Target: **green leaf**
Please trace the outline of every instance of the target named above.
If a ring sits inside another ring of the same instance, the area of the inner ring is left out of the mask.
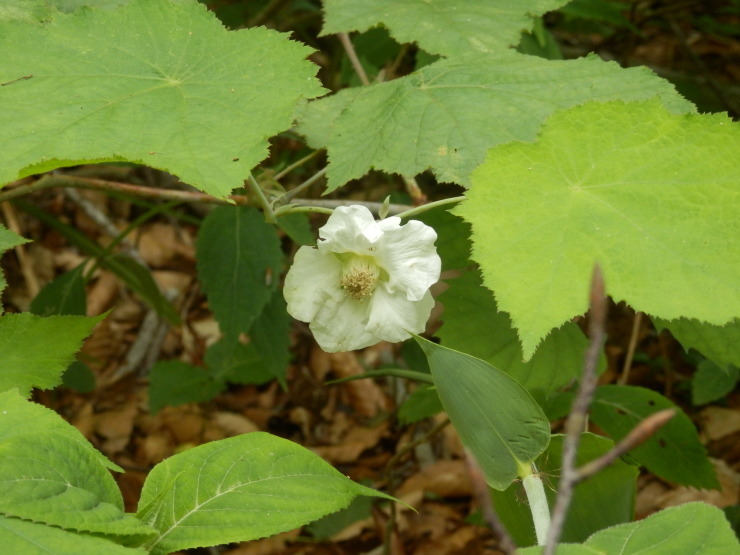
[[[44,286],[32,301],[29,311],[39,316],[62,315],[86,315],[87,309],[85,282],[83,277],[84,265],[80,265],[76,268],[59,276]]]
[[[710,360],[706,359],[700,362],[697,366],[697,370],[692,379],[691,386],[692,404],[697,405],[702,405],[723,398],[733,391],[740,377],[740,368],[734,366],[720,367]]]
[[[591,100],[637,100],[659,96],[673,112],[693,111],[692,105],[679,96],[669,83],[658,78],[645,68],[622,69],[616,63],[604,62],[595,57],[564,61],[549,61],[512,52],[495,57],[481,56],[435,62],[408,76],[388,82],[344,91],[336,95],[310,103],[305,109],[299,131],[309,137],[311,146],[327,146],[330,163],[327,174],[328,193],[352,179],[361,177],[372,168],[409,176],[431,169],[440,181],[469,185],[471,172],[484,160],[486,151],[493,146],[514,140],[529,141],[534,139],[544,120],[555,111]]]
[[[0,153],[0,183],[61,167],[87,162],[127,160],[166,170],[208,193],[222,197],[241,184],[250,172],[268,153],[268,138],[290,127],[297,101],[319,95],[323,90],[315,78],[316,66],[305,60],[312,50],[282,34],[261,27],[228,32],[201,3],[137,0],[117,10],[81,10],[70,16],[59,16],[45,26],[16,21],[0,23],[0,51],[15,52],[0,66],[0,84],[31,76],[0,88],[0,126],[6,129],[4,147]]]
[[[650,471],[663,479],[698,488],[720,489],[714,469],[709,460],[692,422],[680,409],[660,394],[640,387],[607,385],[598,387],[590,410],[592,420],[616,441],[623,439],[639,422],[654,413],[667,408],[673,408],[677,411],[675,416],[642,445],[630,451],[631,456]]]
[[[444,410],[435,386],[421,385],[410,394],[403,402],[399,408],[398,413],[398,419],[401,425],[405,426],[436,415]]]
[[[52,388],[61,383],[61,376],[68,366],[73,362],[75,354],[80,348],[84,339],[90,334],[93,328],[105,315],[94,317],[70,316],[52,316],[44,318],[27,313],[1,315],[0,318],[0,392],[17,387],[22,395],[29,395],[33,387],[44,389]]]
[[[196,256],[198,273],[211,308],[224,334],[228,337],[235,337],[242,332],[247,332],[270,299],[277,286],[282,264],[282,252],[275,228],[265,222],[261,213],[254,208],[222,206],[214,209],[204,220],[198,235]]]
[[[249,335],[250,343],[244,344],[235,336],[225,337],[208,348],[205,355],[205,362],[218,380],[242,384],[261,384],[276,379],[286,388],[286,375],[288,363],[290,359],[290,339],[291,319],[287,312],[283,294],[274,291],[271,299],[253,325]]]
[[[491,487],[501,490],[506,489],[519,474],[521,470],[546,449],[550,438],[550,426],[541,408],[521,385],[502,371],[479,359],[435,344],[416,336],[416,340],[426,353],[437,390],[443,406],[465,445],[474,453]]]
[[[273,378],[260,363],[260,356],[257,350],[250,345],[241,342],[238,338],[226,337],[211,345],[206,351],[204,359],[206,364],[218,379],[234,383],[253,384],[261,384],[269,382]]]
[[[153,531],[130,515],[124,514],[122,496],[107,468],[114,467],[76,429],[50,410],[25,400],[15,390],[0,394],[0,514],[61,527],[66,529],[122,536],[150,536]]]
[[[179,361],[159,361],[151,368],[149,378],[149,410],[153,415],[166,406],[175,406],[192,402],[202,402],[209,401],[224,389],[226,383],[219,379],[208,370]]]
[[[562,544],[558,548],[558,554],[569,555],[591,554],[596,555],[605,555],[618,553],[622,555],[652,554],[691,555],[740,555],[740,545],[721,510],[713,506],[699,502],[693,502],[665,509],[637,522],[615,526],[595,533],[582,546]],[[533,547],[521,550],[522,555],[534,555],[542,552],[542,547]]]
[[[515,379],[529,391],[540,404],[544,404],[554,392],[579,378],[582,371],[584,353],[589,342],[578,326],[570,322],[553,331],[540,346],[531,359],[525,362],[516,333],[512,327],[510,318],[504,313],[498,311],[494,297],[488,289],[483,288],[479,271],[466,271],[462,275],[448,281],[449,287],[439,298],[445,308],[442,317],[444,324],[437,333],[444,346],[473,355],[504,371]],[[599,371],[605,369],[605,358],[602,354]]]
[[[323,35],[341,32],[363,31],[380,23],[388,28],[392,36],[400,42],[415,42],[427,52],[444,55],[457,56],[472,52],[493,53],[517,44],[522,31],[532,29],[534,17],[565,5],[568,0],[520,0],[516,1],[466,0],[365,0],[361,2],[354,0],[324,0],[325,19],[322,31]]]
[[[62,377],[62,382],[63,386],[74,390],[80,393],[89,393],[95,390],[96,382],[95,376],[89,367],[85,364],[79,361],[75,361],[66,369]]]
[[[447,209],[434,209],[419,215],[415,218],[434,228],[438,236],[435,245],[442,262],[442,270],[459,269],[470,264],[469,260],[471,245],[470,239],[471,229],[470,225],[458,216],[454,215]]]
[[[600,263],[609,295],[643,312],[665,318],[691,317],[721,325],[740,314],[740,289],[736,286],[740,268],[736,251],[740,196],[734,193],[740,176],[740,128],[724,115],[672,115],[656,100],[637,103],[591,103],[554,114],[543,128],[537,144],[511,143],[491,150],[486,162],[475,172],[467,200],[453,210],[473,225],[473,257],[481,266],[485,285],[495,293],[500,309],[509,313],[522,343],[525,358],[529,358],[548,331],[586,310],[593,263]]]
[[[142,549],[125,547],[103,538],[91,536],[85,534],[73,533],[57,528],[25,521],[19,519],[0,516],[0,543],[6,553],[29,555],[126,555],[145,555],[146,551]]]
[[[149,474],[142,490],[138,516],[160,531],[159,536],[145,546],[155,555],[186,548],[252,540],[290,530],[346,507],[356,496],[376,496],[388,499],[392,498],[351,481],[312,452],[292,442],[261,432],[255,432],[199,446],[174,456],[157,465]]]
[[[675,320],[668,320],[652,317],[657,330],[668,329],[674,337],[679,341],[686,351],[693,348],[722,368],[732,365],[740,367],[740,319],[737,318],[731,322],[721,326],[708,324],[692,319],[683,318]]]
[[[0,256],[9,249],[29,241],[0,225]],[[1,269],[0,272],[0,292],[5,289],[7,283]],[[0,302],[0,314],[2,311],[2,305]]]
[[[298,245],[316,245],[316,238],[311,228],[310,221],[306,213],[290,213],[280,217],[277,221],[279,227],[284,232]]]
[[[638,468],[622,461],[617,461],[587,481],[576,486],[561,537],[562,542],[583,541],[597,530],[633,520]],[[516,482],[504,491],[491,490],[491,494],[496,511],[517,545],[524,546],[536,544],[536,540],[531,513],[526,502],[526,494],[520,482]],[[551,511],[554,506],[562,466],[562,455],[563,435],[554,435],[548,447],[535,463],[545,483],[545,491]],[[615,444],[609,439],[586,432],[581,438],[575,464],[579,466],[594,460],[611,449]]]

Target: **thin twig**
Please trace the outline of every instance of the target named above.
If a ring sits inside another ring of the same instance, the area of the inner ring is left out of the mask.
[[[565,436],[563,446],[562,474],[560,480],[556,502],[553,510],[551,526],[542,555],[550,555],[554,553],[561,534],[572,497],[574,487],[578,480],[578,473],[575,467],[576,456],[581,435],[586,426],[589,407],[597,385],[596,369],[605,338],[605,326],[607,307],[604,282],[600,267],[596,264],[593,271],[590,291],[589,346],[586,352],[581,382],[569,416],[565,424]]]
[[[23,185],[4,191],[0,195],[0,202],[23,196],[42,189],[60,187],[78,188],[121,193],[138,197],[201,203],[225,205],[242,205],[251,204],[247,196],[235,195],[230,196],[226,199],[215,197],[205,193],[155,188],[94,178],[65,175],[53,175],[47,174],[29,185]]]
[[[492,503],[490,491],[482,470],[473,454],[467,449],[465,449],[465,456],[474,496],[486,522],[498,537],[499,541],[499,549],[507,554],[513,554],[516,550],[516,545],[496,513]]]
[[[611,464],[618,458],[632,449],[639,446],[650,438],[676,414],[676,410],[672,408],[662,410],[651,415],[638,424],[618,443],[611,449],[596,459],[585,464],[576,470],[578,483],[591,477]]]
[[[82,211],[99,226],[106,235],[112,238],[118,238],[121,234],[121,230],[99,209],[91,202],[82,196],[75,189],[69,188],[64,191],[66,196],[79,206]],[[129,241],[127,237],[123,237],[118,241],[128,255],[141,265],[148,268],[148,266],[134,245]]]
[[[636,349],[643,313],[638,311],[635,314],[627,351],[621,374],[618,380],[618,385],[624,385],[627,383],[633,360]]]
[[[346,33],[338,33],[338,37],[350,61],[362,84],[366,86],[370,84],[368,77],[357,55],[353,45],[349,37]]]

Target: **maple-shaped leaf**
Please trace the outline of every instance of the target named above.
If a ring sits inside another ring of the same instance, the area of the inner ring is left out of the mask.
[[[317,96],[323,91],[315,77],[317,67],[305,59],[312,51],[282,34],[262,28],[227,31],[208,9],[198,2],[133,0],[130,4],[111,10],[83,9],[71,15],[58,14],[45,26],[22,21],[0,21],[0,50],[6,54],[0,68],[0,125],[4,130],[3,147],[0,151],[0,184],[54,168],[90,162],[126,160],[169,171],[189,183],[213,195],[224,196],[242,183],[252,169],[267,155],[268,138],[290,127],[295,107],[301,99]]]
[[[608,293],[617,301],[623,301],[640,311],[669,320],[684,317],[721,325],[740,315],[740,260],[737,256],[740,237],[738,185],[740,181],[740,126],[724,115],[670,114],[657,100],[631,103],[591,103],[554,114],[543,128],[537,143],[513,142],[490,150],[487,161],[475,171],[467,200],[453,211],[473,225],[473,259],[480,263],[485,285],[494,292],[500,309],[509,313],[522,343],[525,359],[531,356],[538,343],[552,329],[586,311],[591,273],[596,262],[602,267]]]
[[[522,31],[532,30],[535,17],[565,5],[568,0],[363,0],[324,0],[325,19],[322,34],[365,30],[379,24],[384,25],[398,42],[415,42],[427,52],[448,56],[466,54],[471,52],[492,53],[518,44]]]
[[[327,174],[329,192],[353,179],[361,177],[372,168],[411,177],[430,168],[441,181],[469,185],[471,171],[481,163],[490,147],[514,140],[533,140],[543,121],[555,111],[593,100],[641,100],[657,96],[674,112],[693,111],[693,106],[679,95],[668,82],[657,77],[646,68],[621,69],[616,63],[604,62],[595,57],[566,61],[550,61],[513,52],[499,57],[477,56],[436,62],[410,75],[390,82],[342,91],[338,94],[312,102],[303,108],[299,131],[307,136],[312,147],[327,146],[330,163]]]

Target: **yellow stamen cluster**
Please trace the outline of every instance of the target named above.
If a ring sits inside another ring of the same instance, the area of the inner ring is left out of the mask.
[[[356,300],[362,300],[372,295],[377,283],[380,272],[378,267],[371,258],[360,256],[353,256],[345,263],[340,282],[341,289],[344,289],[348,296]]]

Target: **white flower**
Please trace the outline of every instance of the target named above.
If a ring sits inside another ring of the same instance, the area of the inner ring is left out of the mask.
[[[298,320],[308,322],[317,342],[327,352],[346,351],[363,348],[381,341],[398,342],[423,331],[434,303],[429,288],[439,279],[441,262],[434,245],[437,235],[432,228],[418,221],[410,221],[402,226],[397,216],[376,221],[366,207],[357,205],[336,208],[319,232],[320,239],[316,248],[304,246],[299,249],[285,280],[284,291],[288,312]]]

